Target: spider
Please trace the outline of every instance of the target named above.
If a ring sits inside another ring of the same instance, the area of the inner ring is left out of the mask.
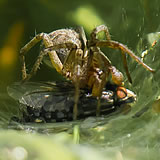
[[[116,41],[111,40],[111,37],[108,28],[104,25],[100,25],[93,29],[90,35],[90,39],[87,41],[83,27],[78,27],[75,29],[60,29],[52,32],[48,34],[44,33],[37,34],[34,38],[25,45],[20,51],[20,56],[22,63],[22,80],[25,81],[29,80],[37,71],[45,55],[49,55],[50,60],[54,68],[62,75],[68,79],[72,81],[75,86],[75,102],[73,110],[74,116],[73,118],[76,119],[78,112],[77,107],[79,96],[79,88],[83,88],[87,87],[92,89],[92,96],[98,97],[97,112],[98,116],[100,112],[100,102],[99,100],[101,96],[104,87],[110,74],[114,83],[119,86],[124,86],[123,78],[123,74],[117,69],[113,66],[111,62],[107,57],[100,49],[102,47],[107,47],[121,50],[123,61],[124,67],[129,81],[132,82],[128,69],[127,64],[126,57],[125,55],[127,54],[140,64],[146,69],[150,71],[150,72],[154,72],[154,70],[141,61],[142,60],[138,57],[129,49],[124,45]],[[26,52],[27,52],[36,44],[42,40],[42,49],[40,53],[29,74],[26,73],[25,56]],[[105,33],[106,40],[99,40],[97,35],[101,32]]]

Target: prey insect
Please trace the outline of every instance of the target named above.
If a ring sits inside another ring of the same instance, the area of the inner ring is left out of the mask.
[[[19,83],[12,84],[8,88],[8,92],[10,96],[14,99],[19,102],[20,108],[20,117],[12,118],[20,122],[52,122],[73,121],[74,92],[74,87],[72,83],[66,82],[27,82],[23,84]],[[121,112],[129,102],[130,104],[136,100],[136,95],[131,91],[123,87],[119,87],[119,86],[108,83],[107,84],[102,92],[100,99],[101,105],[101,113],[106,116],[111,114],[115,114]],[[79,95],[78,108],[78,113],[77,119],[83,119],[89,116],[96,116],[96,110],[97,98],[92,96],[91,90],[82,88],[84,89],[80,89]]]
[[[138,57],[129,49],[124,45],[116,41],[111,40],[111,36],[106,25],[101,25],[92,30],[90,35],[90,39],[87,41],[85,33],[82,27],[75,29],[60,29],[52,32],[48,34],[44,33],[38,34],[20,50],[20,55],[22,63],[22,77],[23,81],[29,80],[37,71],[41,63],[44,56],[49,55],[51,63],[56,70],[62,75],[68,79],[71,80],[75,87],[75,93],[74,102],[75,100],[73,111],[74,115],[74,119],[76,119],[78,114],[77,107],[78,102],[79,98],[79,92],[80,88],[88,87],[88,88],[92,89],[92,96],[100,98],[104,87],[107,82],[109,75],[111,75],[113,83],[119,86],[124,86],[123,78],[123,74],[114,66],[113,66],[111,62],[100,49],[102,47],[107,47],[121,50],[122,54],[124,67],[129,80],[131,83],[131,77],[128,70],[126,56],[125,54],[127,54],[140,64],[146,69],[150,71],[150,72],[154,72],[154,70],[141,61],[142,60]],[[26,73],[25,54],[36,44],[42,40],[43,44],[43,48],[40,53],[29,74]],[[105,33],[106,40],[99,40],[97,35],[101,32]],[[100,112],[100,100],[98,100],[97,111],[98,116]]]

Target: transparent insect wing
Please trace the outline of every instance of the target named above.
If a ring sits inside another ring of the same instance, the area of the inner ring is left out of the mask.
[[[32,93],[22,96],[22,98],[18,100],[20,104],[23,104],[29,107],[37,110],[41,110],[43,108],[44,111],[49,112],[61,111],[63,110],[70,111],[67,108],[66,104],[67,98],[72,104],[74,103],[73,98],[71,100],[69,94],[66,94],[68,95],[62,93],[61,95],[54,94],[54,92],[34,92],[36,93]]]
[[[53,82],[53,83],[48,82],[40,83],[28,82],[23,84],[19,83],[15,83],[12,85],[8,87],[8,92],[10,96],[14,99],[19,102],[20,106],[20,111],[22,112],[23,116],[21,120],[19,121],[31,122],[35,122],[37,118],[42,118],[46,120],[44,121],[48,121],[48,119],[54,119],[57,121],[61,121],[64,119],[68,119],[69,117],[69,113],[73,111],[69,108],[73,107],[74,101],[73,97],[74,93],[74,88],[68,87],[71,85],[67,82],[67,87],[66,89],[66,83],[57,84]]]
[[[18,100],[24,96],[29,95],[35,93],[50,92],[54,93],[55,94],[60,95],[64,93],[66,91],[70,90],[70,92],[74,92],[74,88],[70,86],[72,84],[68,83],[67,84],[64,82],[64,83],[62,82],[58,84],[59,83],[53,82],[35,82],[37,83],[33,82],[27,82],[23,83],[19,82],[16,82],[11,85],[7,87],[7,89],[9,96],[16,100]],[[68,87],[68,89],[66,88],[66,84]]]
[[[23,84],[19,82],[17,82],[7,87],[7,89],[9,96],[16,100],[18,100],[25,94],[29,93],[33,91],[35,91],[39,89],[40,89],[40,84],[38,83],[34,83],[30,82],[24,83]]]
[[[15,83],[7,87],[7,89],[9,96],[16,100],[19,100],[24,94],[32,92],[34,89],[34,91],[39,88],[40,88],[40,85],[37,83],[28,82],[24,84],[22,84],[19,82],[15,82]]]

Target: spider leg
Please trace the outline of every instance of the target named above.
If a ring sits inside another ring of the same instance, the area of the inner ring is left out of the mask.
[[[55,50],[50,50],[48,53],[52,64],[53,66],[56,70],[58,72],[61,74],[62,74],[63,65],[58,56]]]
[[[49,56],[51,60],[52,65],[54,66],[57,71],[58,72],[62,74],[62,70],[63,66],[56,52],[56,51],[48,49],[44,49],[46,50],[41,51],[38,57],[37,58],[36,62],[34,64],[29,74],[27,74],[27,76],[25,80],[23,81],[26,81],[30,79],[37,71],[38,70],[40,65],[42,61],[44,56],[48,54],[49,54]]]
[[[20,57],[22,64],[22,80],[25,81],[30,79],[37,71],[42,61],[44,55],[46,55],[48,53],[51,60],[51,62],[53,66],[58,72],[62,74],[62,71],[63,65],[60,60],[55,50],[55,49],[64,48],[76,48],[76,44],[74,44],[71,42],[65,43],[53,44],[53,43],[48,34],[44,33],[41,33],[37,35],[29,42],[20,50]],[[25,54],[35,45],[42,40],[43,40],[44,45],[46,49],[44,49],[44,51],[40,53],[35,63],[34,64],[32,69],[30,73],[28,75],[26,72],[25,58]]]
[[[63,70],[62,68],[63,74],[69,75],[69,77],[68,77],[73,83],[75,87],[74,103],[73,112],[73,119],[76,120],[78,115],[78,104],[80,92],[80,84],[83,80],[82,81],[83,76],[82,65],[83,56],[83,52],[82,49],[77,49],[79,48],[75,49],[73,48],[70,53],[69,53],[64,61],[63,66]]]
[[[102,31],[104,31],[106,34],[106,39],[109,41],[111,41],[110,34],[108,29],[107,26],[103,25],[101,25],[97,27],[92,31],[91,36],[91,42],[95,42],[97,39],[97,34]],[[122,55],[123,63],[126,73],[126,74],[130,83],[132,83],[131,77],[129,73],[126,59],[126,56],[123,52]]]
[[[76,49],[75,54],[75,63],[73,69],[73,82],[75,85],[75,96],[74,100],[75,100],[73,112],[73,119],[75,120],[77,119],[78,111],[78,104],[80,92],[80,84],[82,79],[81,78],[83,77],[82,68],[82,63],[83,51],[80,49]]]
[[[77,77],[77,82],[75,84],[75,90],[74,101],[73,114],[73,120],[76,120],[78,115],[78,104],[80,92],[79,83],[80,83],[78,78]]]
[[[113,66],[112,66],[111,62],[104,54],[100,49],[96,47],[92,47],[92,50],[94,54],[93,62],[94,60],[97,64],[98,63],[99,68],[105,73],[109,73],[107,74],[111,73],[112,79],[112,81],[116,84],[120,86],[123,86],[124,82],[123,81],[123,74],[117,69]]]
[[[77,49],[75,45],[76,44],[69,43],[71,44],[67,43],[69,44],[64,44],[67,45],[67,48],[71,48],[71,50],[64,60],[63,65],[61,62],[58,57],[58,56],[54,50],[53,52],[53,50],[48,53],[50,57],[52,64],[56,69],[59,72],[63,75],[70,79],[73,83],[75,87],[74,103],[73,110],[73,119],[76,120],[78,115],[78,104],[80,92],[80,84],[82,79],[80,78],[83,77],[82,72],[83,72],[81,67],[82,65],[83,55],[83,51],[81,49]]]
[[[123,63],[125,70],[127,76],[130,83],[132,83],[132,80],[128,70],[127,62],[125,53],[129,54],[130,56],[145,68],[151,72],[154,72],[154,70],[141,61],[139,57],[135,56],[134,53],[125,46],[122,44],[118,42],[114,41],[111,40],[108,28],[104,25],[101,25],[99,26],[94,29],[93,30],[91,34],[91,40],[89,44],[90,45],[92,45],[96,43],[97,48],[98,47],[101,47],[106,46],[111,48],[120,49],[122,51],[122,55]],[[97,34],[102,31],[103,31],[107,34],[106,35],[107,40],[99,41],[97,37]]]
[[[71,70],[71,69],[67,67],[73,66],[70,64],[74,62],[75,54],[75,50],[77,49],[77,45],[76,44],[72,42],[67,42],[69,43],[63,43],[55,44],[51,47],[45,50],[49,50],[46,52],[48,52],[51,62],[53,66],[57,71],[58,72],[64,76],[68,77],[67,76],[67,69]],[[58,55],[55,50],[55,49],[59,49],[60,48],[66,48],[71,49],[68,55],[67,54],[63,62],[63,64],[61,61],[58,56]]]
[[[96,112],[96,116],[99,116],[100,115],[101,107],[101,102],[100,101],[103,89],[107,81],[107,79],[109,75],[109,73],[105,72],[99,77],[97,75],[95,78],[94,86],[93,84],[92,91],[92,95],[97,97],[98,98]]]
[[[52,43],[49,37],[46,33],[41,33],[39,34],[38,34],[29,42],[20,50],[20,57],[22,64],[22,80],[28,79],[30,78],[27,78],[26,68],[25,61],[25,54],[35,45],[40,41],[43,40],[44,44],[46,48],[50,47],[52,44]],[[39,60],[41,59],[40,57],[44,54],[40,54]],[[37,68],[38,67],[38,63],[37,62],[37,67],[34,68]],[[36,66],[36,63],[35,64]],[[31,79],[31,76],[30,77]]]
[[[109,68],[111,65],[111,63],[107,57],[96,47],[97,48],[92,48],[93,54],[93,61],[92,59],[93,66],[93,70],[95,70],[91,75],[89,78],[88,84],[90,88],[91,86],[92,88],[92,95],[98,98],[96,113],[97,117],[98,116],[100,115],[101,107],[100,99],[102,94],[103,89],[107,81],[107,79],[109,75],[110,71]]]
[[[93,41],[93,42],[98,39],[97,36],[98,33],[104,31],[106,35],[106,39],[109,40],[111,40],[110,36],[111,37],[107,26],[105,25],[99,25],[101,26],[97,26],[96,29],[95,27],[91,33],[90,38],[91,36],[91,41]]]
[[[28,81],[37,71],[38,70],[41,63],[43,59],[43,57],[48,53],[44,51],[41,51],[38,57],[37,58],[37,59],[32,68],[29,74],[26,75],[24,76],[26,77],[22,77],[24,78],[23,81]],[[26,73],[25,69],[23,68],[25,70],[22,70],[23,72],[22,71],[23,75],[25,71],[25,74],[27,74]]]
[[[132,81],[128,68],[126,56],[124,52],[122,52],[122,56],[123,64],[126,74],[128,78],[128,80],[131,84],[132,82]]]
[[[104,87],[107,82],[107,79],[109,76],[110,73],[112,77],[112,81],[116,84],[120,86],[122,86],[124,84],[123,79],[123,74],[119,71],[113,66],[112,65],[110,61],[101,51],[98,47],[91,47],[91,49],[93,53],[93,58],[92,63],[94,72],[93,70],[92,72],[94,73],[90,73],[88,74],[92,76],[90,76],[88,81],[88,85],[91,89],[92,87],[92,95],[98,98],[97,108],[96,113],[97,117],[100,114],[101,108],[100,100],[102,92]]]
[[[146,64],[142,62],[140,58],[137,56],[129,49],[124,45],[118,42],[114,41],[111,41],[104,40],[100,41],[97,41],[96,44],[97,47],[107,47],[115,49],[118,49],[125,53],[126,53],[132,57],[136,62],[140,64],[147,70],[151,72],[155,72],[155,70],[150,67]]]

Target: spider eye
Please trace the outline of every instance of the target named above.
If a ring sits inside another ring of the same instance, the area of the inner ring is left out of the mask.
[[[127,96],[127,92],[126,88],[122,87],[118,87],[117,90],[117,97],[121,99],[125,98]]]

